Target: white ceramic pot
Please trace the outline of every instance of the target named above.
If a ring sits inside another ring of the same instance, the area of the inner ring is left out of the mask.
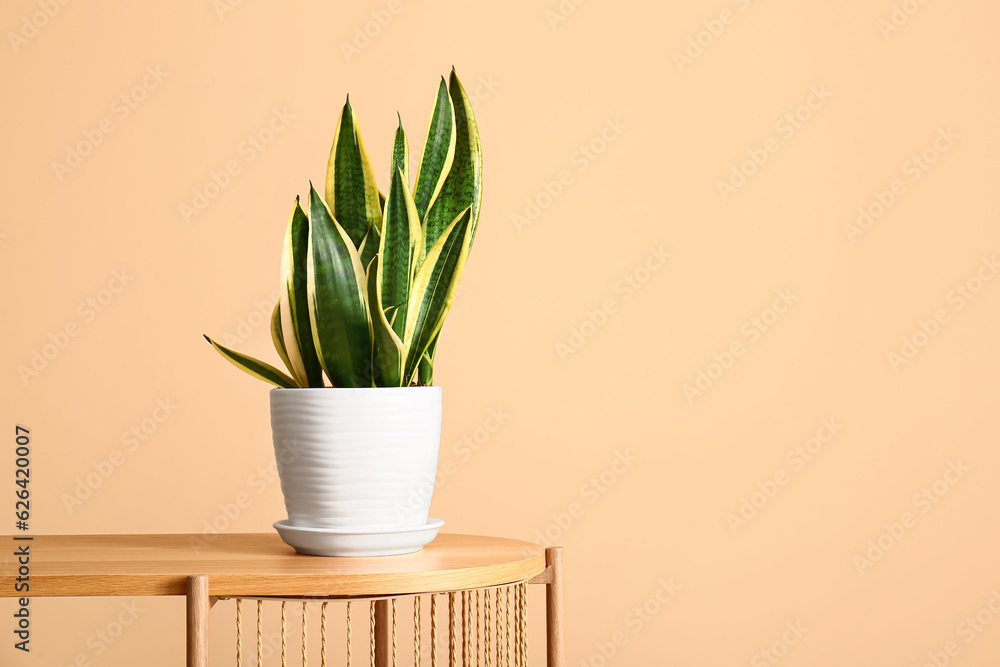
[[[274,389],[270,393],[271,421],[276,460],[288,518],[287,525],[299,528],[328,529],[389,530],[427,525],[437,466],[442,418],[442,392],[439,386],[420,387]]]

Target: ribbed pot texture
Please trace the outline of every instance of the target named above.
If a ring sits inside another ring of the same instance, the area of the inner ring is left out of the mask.
[[[423,525],[427,522],[437,467],[442,417],[442,392],[440,386],[417,387],[273,389],[270,393],[271,423],[276,460],[289,523],[294,526],[314,528],[386,528]]]

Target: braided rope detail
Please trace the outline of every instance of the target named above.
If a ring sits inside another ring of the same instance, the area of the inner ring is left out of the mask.
[[[302,623],[301,630],[302,650],[301,648],[302,656],[302,666],[307,667],[307,621],[308,615],[307,606],[307,602],[303,601],[302,606]]]
[[[527,659],[527,599],[528,589],[526,583],[522,583],[521,601],[522,605],[521,612],[521,639],[522,661],[522,665],[527,665]]]
[[[472,655],[472,634],[473,630],[472,621],[472,591],[467,591],[465,594],[464,608],[465,614],[465,620],[464,622],[466,630],[465,637],[465,660],[464,664],[470,664]]]
[[[431,658],[432,667],[437,667],[438,661],[437,653],[438,649],[437,611],[437,594],[431,593],[431,647],[432,651]]]
[[[241,606],[242,600],[237,597],[236,602],[236,667],[242,667],[242,611]]]
[[[510,657],[511,647],[510,643],[511,639],[511,618],[510,614],[511,596],[511,587],[507,585],[505,593],[505,665],[510,666]]]
[[[502,667],[502,652],[501,641],[502,637],[501,624],[502,609],[501,596],[501,590],[498,586],[496,590],[496,640],[497,656],[496,667]]]
[[[481,640],[480,623],[480,591],[478,588],[475,592],[475,624],[476,646],[476,656],[475,665],[481,665],[481,657],[480,644]]]
[[[376,603],[373,599],[370,604],[370,666],[375,667],[375,632],[376,616],[375,607]]]
[[[516,667],[521,667],[520,652],[520,584],[514,585],[514,652],[514,661]]]
[[[449,667],[457,667],[457,638],[456,633],[457,619],[456,594],[453,592],[449,594]]]
[[[468,592],[464,590],[460,593],[461,607],[460,613],[461,621],[461,663],[463,667],[469,664],[469,632],[470,632],[468,620]]]
[[[491,599],[490,592],[488,589],[484,591],[484,645],[485,667],[490,667],[491,663],[491,613],[490,615]]]
[[[414,599],[414,663],[415,667],[420,667],[421,660],[420,649],[420,622],[421,600],[420,596],[416,596]]]
[[[263,643],[262,628],[262,617],[263,601],[258,599],[257,604],[257,667],[263,667],[262,647]]]
[[[522,667],[521,654],[521,589],[520,584],[516,584],[514,591],[515,613],[515,641],[514,645],[515,655],[515,663],[516,667]]]
[[[352,634],[351,611],[351,603],[349,600],[347,603],[346,617],[347,623],[347,667],[351,667],[352,661]]]
[[[392,612],[392,663],[393,667],[396,667],[397,663],[397,602],[396,598],[392,598],[391,606]]]
[[[287,667],[287,622],[286,601],[282,601],[281,606],[281,667]]]
[[[323,601],[321,608],[321,625],[320,629],[321,635],[321,667],[327,667],[327,611],[328,601]]]
[[[527,664],[528,654],[528,595],[529,587],[527,581],[522,584],[523,589],[522,596],[523,607],[522,616],[522,622],[523,626],[522,633],[522,647],[524,654],[525,665]]]

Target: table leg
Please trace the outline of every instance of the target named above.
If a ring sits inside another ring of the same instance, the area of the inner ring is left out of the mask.
[[[203,575],[188,577],[186,598],[187,620],[187,667],[208,667],[208,628],[209,596],[208,576]]]
[[[546,587],[546,617],[547,663],[548,667],[565,667],[564,616],[564,589],[562,569],[562,547],[551,547],[546,549],[546,563],[550,571],[550,580]]]

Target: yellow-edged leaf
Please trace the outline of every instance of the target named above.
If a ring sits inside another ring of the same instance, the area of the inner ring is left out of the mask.
[[[405,334],[403,338],[406,351],[405,375],[407,385],[411,383],[421,359],[434,339],[439,333],[453,301],[468,254],[471,238],[471,207],[461,212],[429,251],[414,280],[406,315]]]
[[[217,343],[205,334],[206,340],[225,358],[234,365],[252,376],[281,388],[297,388],[295,380],[276,368],[266,363],[243,354],[236,352]]]
[[[350,237],[331,215],[324,202],[311,187],[309,204],[310,214],[310,228],[307,266],[308,302],[313,338],[319,360],[333,387],[356,387],[371,386],[372,330],[367,295],[365,270]]]

